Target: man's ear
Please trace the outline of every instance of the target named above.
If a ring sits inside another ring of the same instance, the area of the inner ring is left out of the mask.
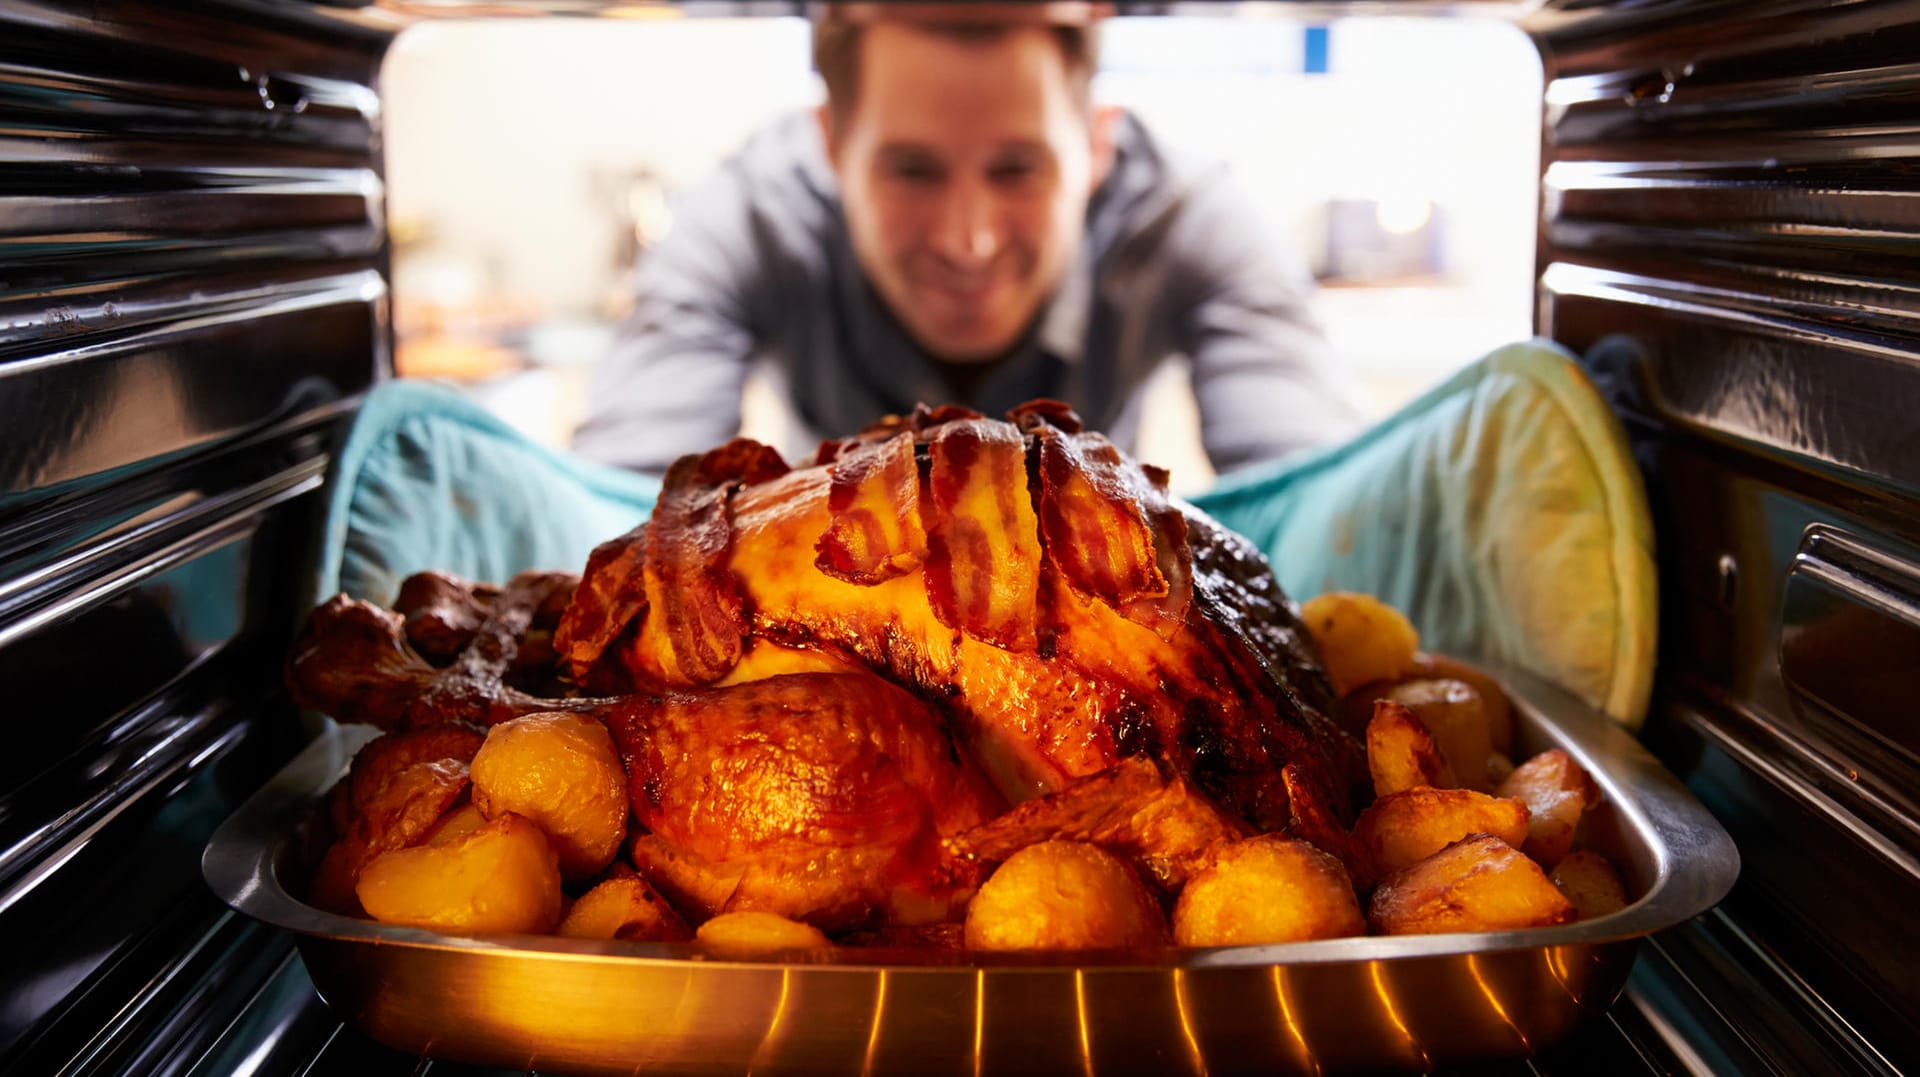
[[[1090,188],[1098,188],[1110,172],[1115,159],[1115,133],[1124,109],[1115,105],[1100,105],[1093,108],[1090,118],[1089,130],[1091,142]]]

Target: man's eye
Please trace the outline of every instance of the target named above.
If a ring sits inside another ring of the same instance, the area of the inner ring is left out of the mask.
[[[1028,161],[1008,161],[996,164],[990,167],[988,174],[991,181],[997,184],[1008,185],[1021,183],[1034,177],[1039,170],[1035,163]]]
[[[911,163],[898,163],[891,168],[895,178],[912,184],[930,184],[939,182],[943,177],[943,170],[934,165]]]

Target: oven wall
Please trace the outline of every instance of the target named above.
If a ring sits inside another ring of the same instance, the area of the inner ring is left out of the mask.
[[[226,911],[201,882],[198,856],[213,828],[290,755],[304,735],[278,687],[334,424],[388,366],[387,268],[375,72],[389,36],[300,4],[8,0],[0,6],[0,687],[6,741],[0,750],[0,1069],[18,1073],[230,1071],[261,1042],[255,1030],[226,1027],[277,966],[292,959],[287,941]]]
[[[1920,751],[1920,257],[1920,2],[1724,2],[1605,4],[1572,1],[1543,7],[1530,21],[1547,69],[1538,328],[1583,353],[1625,420],[1648,479],[1658,532],[1662,608],[1659,687],[1646,738],[1734,834],[1743,854],[1742,882],[1720,909],[1652,945],[1631,988],[1715,1072],[1881,1072],[1916,1061],[1920,1011]]]

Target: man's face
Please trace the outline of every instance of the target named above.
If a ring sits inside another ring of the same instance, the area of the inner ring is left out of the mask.
[[[940,359],[955,362],[991,360],[1014,346],[1058,285],[1081,242],[1086,204],[1096,180],[1094,126],[1071,86],[1064,57],[1050,30],[1021,27],[986,42],[939,35],[903,23],[878,22],[866,28],[860,46],[856,101],[837,119],[823,118],[856,255],[878,292],[919,344]]]

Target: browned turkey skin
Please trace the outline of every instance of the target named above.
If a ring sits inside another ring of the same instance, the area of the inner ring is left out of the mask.
[[[397,613],[338,597],[314,613],[289,665],[296,697],[341,719],[403,729],[447,721],[484,725],[547,708],[589,712],[606,722],[625,759],[641,834],[628,848],[637,865],[695,913],[760,907],[834,926],[940,918],[1011,835],[1078,834],[1126,847],[1156,874],[1195,862],[1202,844],[1245,832],[1287,830],[1324,844],[1350,817],[1360,749],[1330,718],[1332,695],[1302,628],[1257,550],[1165,492],[1165,474],[1130,462],[1062,405],[1035,401],[998,422],[959,408],[923,409],[823,446],[813,466],[790,470],[773,451],[744,439],[674,464],[650,521],[595,550],[555,625],[563,577],[524,575],[502,591],[413,582]],[[1009,825],[965,837],[1008,806],[1049,794]],[[521,653],[551,647],[565,691]]]
[[[730,687],[627,697],[604,715],[628,772],[635,818],[650,832],[630,844],[629,852],[650,879],[681,907],[702,918],[723,911],[764,910],[802,917],[827,927],[946,919],[976,881],[967,863],[950,864],[942,843],[998,815],[1005,804],[974,769],[957,759],[934,714],[910,694],[871,674],[782,674]]]

